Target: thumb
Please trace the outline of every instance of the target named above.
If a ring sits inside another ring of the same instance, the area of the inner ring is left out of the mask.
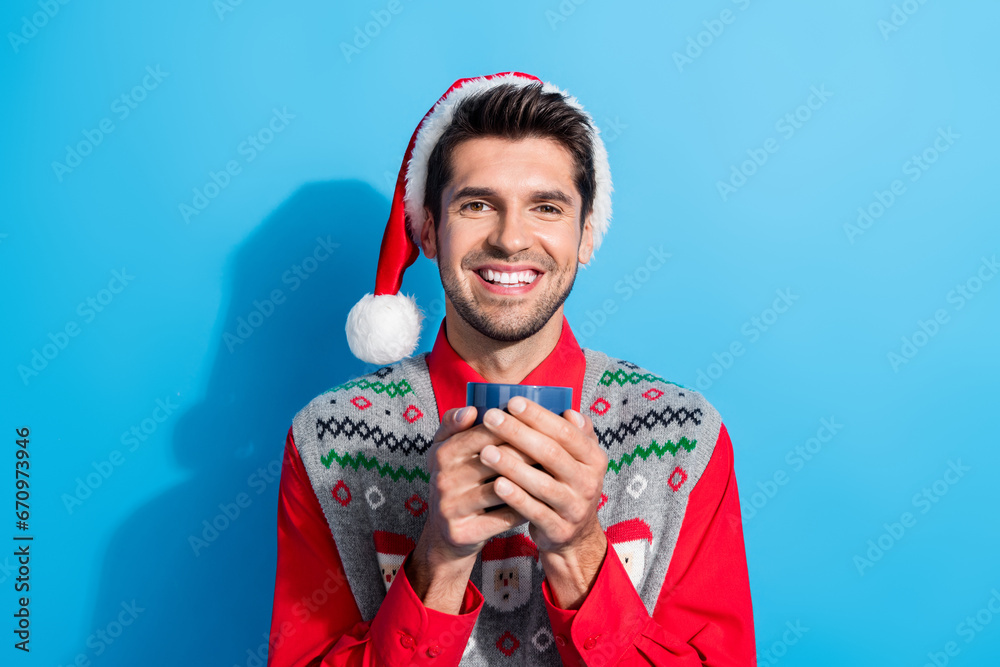
[[[435,437],[435,441],[442,441],[457,433],[467,429],[472,425],[475,420],[477,412],[476,408],[471,406],[461,408],[453,409],[446,412]]]

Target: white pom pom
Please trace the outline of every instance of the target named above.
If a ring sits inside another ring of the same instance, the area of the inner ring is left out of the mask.
[[[411,297],[399,294],[393,295],[380,295],[366,294],[351,310],[347,318],[346,331],[350,350],[357,358],[372,364],[388,364],[393,363],[411,355],[417,347],[423,314],[417,307],[415,300]]]

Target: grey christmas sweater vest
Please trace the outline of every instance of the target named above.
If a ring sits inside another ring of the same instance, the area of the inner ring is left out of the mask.
[[[426,456],[441,420],[423,353],[335,387],[312,400],[293,419],[293,437],[337,545],[351,590],[364,620],[373,619],[404,556],[418,541],[428,512],[429,480]],[[674,550],[690,494],[710,460],[722,424],[720,415],[700,393],[670,382],[628,362],[585,348],[586,366],[580,410],[592,418],[600,442],[610,459],[598,518],[646,608],[652,614]],[[528,537],[527,523],[491,539],[478,556],[470,578],[486,599],[460,664],[485,667],[498,664],[561,665],[540,587],[543,573]]]

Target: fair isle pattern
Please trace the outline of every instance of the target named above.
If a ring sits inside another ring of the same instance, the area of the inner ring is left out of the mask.
[[[339,551],[351,590],[364,620],[372,620],[386,594],[387,555],[376,550],[376,535],[390,534],[417,542],[428,514],[429,482],[426,454],[440,421],[424,353],[381,368],[338,386],[314,399],[293,418],[294,439]],[[592,418],[598,439],[610,458],[598,517],[648,612],[652,614],[675,546],[690,494],[709,462],[722,424],[720,415],[701,394],[665,379],[628,362],[585,348],[586,366],[580,410]],[[540,589],[543,569],[524,547],[530,543],[526,524],[497,535],[487,563],[478,557],[470,578],[486,599],[462,659],[461,665],[561,665]]]

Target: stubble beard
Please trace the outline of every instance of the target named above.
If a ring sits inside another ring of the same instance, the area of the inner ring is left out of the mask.
[[[571,292],[577,273],[577,263],[569,270],[555,271],[550,257],[544,261],[535,263],[545,269],[544,280],[553,284],[548,291],[540,295],[535,307],[526,313],[522,312],[523,306],[508,309],[500,306],[498,315],[489,315],[471,294],[463,292],[461,284],[450,275],[446,275],[439,265],[439,272],[445,293],[459,316],[482,335],[499,342],[517,342],[535,335],[547,324]],[[475,258],[466,257],[462,263],[463,271],[483,262]],[[517,260],[493,257],[486,258],[515,264],[526,259]],[[558,286],[561,281],[566,281],[565,288],[560,290]]]

